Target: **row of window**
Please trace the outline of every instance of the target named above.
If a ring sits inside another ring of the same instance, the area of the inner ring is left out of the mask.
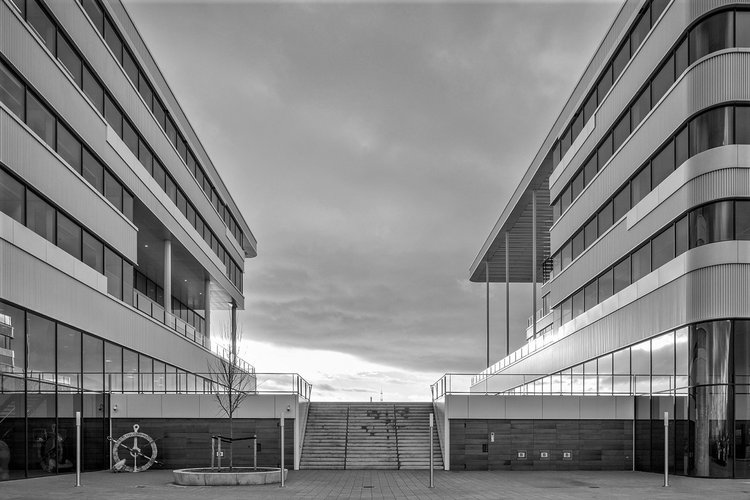
[[[13,71],[0,60],[0,101],[13,113],[24,122],[97,190],[131,221],[133,220],[133,196],[111,172],[94,155],[62,121],[42,101],[33,90],[25,85],[15,72]]]
[[[0,168],[0,211],[9,216],[107,277],[108,293],[132,305],[133,299],[133,266],[103,242],[67,215],[53,206],[48,201],[3,168]]]
[[[183,303],[173,296],[171,300],[173,314],[181,319],[186,323],[194,327],[199,333],[205,333],[205,320],[201,315]],[[142,273],[136,269],[135,274],[135,289],[153,301],[159,304],[164,304],[164,292],[162,287]]]
[[[726,48],[737,47],[750,47],[750,11],[736,10],[719,12],[705,18],[685,33],[676,47],[666,58],[627,108],[604,137],[558,197],[552,204],[554,222],[558,219],[601,169],[643,119],[690,64],[709,54]]]
[[[583,226],[552,257],[554,276],[564,269],[597,239],[677,168],[689,158],[706,150],[730,144],[750,144],[750,106],[721,106],[701,113],[690,120],[684,125],[648,160],[635,173]]]
[[[177,127],[173,119],[166,110],[147,78],[116,28],[114,23],[98,0],[79,0],[82,6],[112,52],[154,116],[157,122],[164,131],[182,159],[195,178],[198,184],[212,203],[237,241],[244,247],[244,235],[239,225],[226,205],[221,200],[216,190]]]
[[[646,37],[648,33],[668,4],[670,0],[652,0],[644,6],[632,27],[610,62],[605,68],[585,101],[554,145],[548,155],[551,159],[553,169],[557,166],[582,130],[585,124],[593,115],[597,107],[602,101],[629,61]]]
[[[26,0],[17,4],[28,22],[40,35],[52,53],[56,55],[82,90],[157,182],[224,264],[229,278],[238,289],[242,290],[242,271],[189,201],[125,115],[79,53],[57,27],[52,17],[41,6],[38,0]],[[53,145],[62,139],[61,155],[65,159],[96,187],[102,186],[101,192],[110,193],[111,201],[129,213],[132,221],[132,196],[128,193],[118,195],[114,186],[115,179],[65,126],[59,134],[56,142],[54,121],[45,128],[44,118],[53,116],[45,105],[46,113],[34,114],[32,118],[36,117],[37,127],[31,126],[41,137]],[[18,75],[10,75],[16,82],[20,82]],[[40,103],[37,98],[31,104]],[[119,198],[125,198],[125,204]],[[13,88],[11,79],[9,87]],[[109,183],[113,186],[107,190]]]
[[[13,357],[0,360],[0,372],[11,373],[27,378],[26,384],[29,392],[70,392],[87,391],[159,393],[192,392],[212,392],[218,386],[209,379],[187,372],[169,364],[57,322],[0,301],[0,314],[4,315],[3,323],[7,322],[6,328],[0,328],[0,336],[8,341]],[[23,380],[19,378],[20,386],[16,389],[23,391]],[[7,332],[12,332],[12,336],[6,336]],[[10,382],[6,377],[3,382]]]
[[[555,310],[555,322],[558,327],[618,292],[687,250],[711,243],[730,240],[750,240],[750,200],[725,200],[708,204],[693,209],[662,230],[662,231],[606,270],[601,274],[562,302]]]

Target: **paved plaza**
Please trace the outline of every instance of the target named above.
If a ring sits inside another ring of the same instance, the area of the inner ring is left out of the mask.
[[[19,499],[50,500],[85,499],[118,500],[123,499],[198,500],[221,499],[388,499],[392,498],[439,499],[613,499],[750,499],[750,480],[726,480],[673,477],[669,488],[662,488],[662,477],[656,474],[636,472],[601,472],[579,471],[557,472],[455,472],[435,471],[435,489],[428,489],[429,471],[290,471],[285,489],[276,485],[241,487],[184,487],[173,484],[171,471],[158,470],[135,474],[100,472],[82,474],[82,487],[74,488],[74,475],[65,475],[0,483],[0,497],[4,500]]]

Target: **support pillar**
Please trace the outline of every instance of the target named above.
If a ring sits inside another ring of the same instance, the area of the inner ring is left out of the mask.
[[[236,363],[237,357],[237,308],[236,304],[233,299],[231,306],[231,357],[233,363]]]
[[[506,321],[506,355],[510,354],[509,353],[510,326],[509,309],[509,283],[510,279],[509,270],[509,231],[505,231],[505,273],[506,295],[505,313]]]
[[[165,238],[164,243],[164,274],[163,278],[164,280],[163,287],[164,299],[163,297],[164,304],[163,304],[165,311],[171,314],[172,312],[172,301],[171,303],[172,291],[171,287],[172,275],[171,269],[172,265],[172,257],[171,240]]]
[[[486,367],[488,368],[490,365],[490,298],[489,275],[489,265],[488,261],[485,261],[485,271],[486,293]]]
[[[536,239],[537,234],[536,227],[537,212],[536,201],[536,190],[532,190],[532,195],[532,298],[533,302],[532,309],[533,335],[535,338],[537,331],[537,320],[536,316],[537,306],[537,243]]]
[[[204,280],[204,293],[203,291],[204,299],[204,336],[210,339],[211,335],[211,303],[210,278]]]

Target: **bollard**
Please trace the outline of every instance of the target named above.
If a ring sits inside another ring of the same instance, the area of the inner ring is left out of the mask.
[[[430,452],[429,463],[430,472],[429,475],[429,488],[434,488],[434,467],[433,460],[434,462],[433,453],[433,434],[434,418],[434,414],[430,412],[429,425],[429,454]]]
[[[281,455],[281,468],[280,472],[281,476],[281,480],[280,484],[282,488],[285,486],[284,469],[284,415],[282,412],[280,419],[280,435],[281,439],[280,443]]]
[[[257,435],[254,435],[253,440],[253,465],[254,471],[257,471]]]
[[[218,466],[218,470],[221,471],[222,448],[222,440],[220,436],[218,439],[217,437],[218,445],[218,451],[217,456]]]
[[[81,484],[81,419],[81,413],[82,412],[78,411],[75,413],[76,417],[76,482],[75,486],[80,488]]]
[[[214,467],[215,459],[215,442],[214,437],[211,437],[211,469],[215,468]]]
[[[668,434],[669,420],[668,422],[669,415],[666,410],[664,413],[664,483],[664,487],[669,487],[668,474]]]

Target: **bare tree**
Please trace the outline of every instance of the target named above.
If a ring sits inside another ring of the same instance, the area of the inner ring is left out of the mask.
[[[219,385],[214,394],[219,405],[229,420],[229,438],[233,440],[233,419],[235,413],[254,388],[254,378],[253,374],[238,366],[239,358],[236,351],[236,344],[241,342],[243,336],[241,328],[237,328],[236,338],[232,339],[231,330],[225,326],[219,339],[231,345],[227,359],[219,356],[209,363],[209,368],[213,381]],[[229,445],[229,466],[232,471],[233,464],[232,441]]]

